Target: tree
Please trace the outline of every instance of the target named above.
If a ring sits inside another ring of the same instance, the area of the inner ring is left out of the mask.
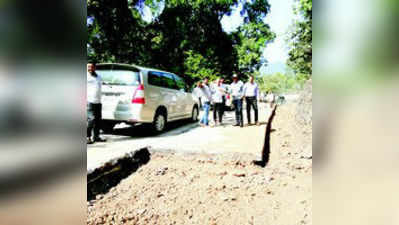
[[[259,70],[261,66],[267,62],[262,58],[262,54],[265,46],[269,43],[275,39],[276,35],[270,31],[270,27],[262,22],[251,22],[246,24],[245,24],[238,29],[237,33],[233,34],[235,38],[235,44],[234,46],[238,56],[238,72],[243,73],[252,73]]]
[[[184,60],[185,65],[186,73],[192,80],[202,80],[205,78],[210,78],[208,79],[213,80],[218,76],[217,72],[212,65],[206,58],[201,55],[190,50],[186,52],[187,57],[185,61]]]
[[[312,0],[296,0],[298,7],[293,10],[295,10],[295,14],[300,15],[302,19],[295,22],[294,29],[290,36],[290,46],[289,57],[286,63],[296,72],[294,73],[299,73],[311,75],[312,73]]]
[[[227,78],[234,73],[245,73],[254,71],[266,62],[261,58],[262,51],[266,44],[273,40],[275,36],[270,30],[269,26],[263,22],[263,18],[268,14],[270,6],[266,0],[166,0],[88,0],[88,18],[92,18],[88,28],[88,58],[102,62],[117,62],[142,65],[170,71],[185,77],[187,81],[193,82],[206,76],[210,77],[221,76]],[[241,14],[244,18],[244,24],[235,32],[229,34],[224,31],[221,24],[221,20],[224,15],[230,15],[233,7],[242,4],[243,8]],[[157,15],[150,23],[143,20],[141,14],[146,7],[150,8],[153,13]]]

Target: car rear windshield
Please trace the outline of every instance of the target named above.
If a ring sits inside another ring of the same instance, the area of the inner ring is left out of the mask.
[[[138,70],[136,71],[134,68],[117,66],[98,66],[96,70],[97,73],[101,76],[103,84],[116,85],[139,85],[140,83],[140,76]]]

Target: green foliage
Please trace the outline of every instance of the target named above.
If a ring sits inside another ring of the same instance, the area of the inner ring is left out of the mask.
[[[215,80],[218,75],[214,68],[215,68],[210,61],[201,55],[190,50],[186,52],[187,57],[185,60],[185,64],[186,74],[194,80],[203,80],[204,78],[208,78],[211,80]]]
[[[94,17],[94,23],[88,26],[88,47],[87,54],[89,60],[96,60],[100,62],[116,62],[134,64],[162,69],[176,73],[185,77],[187,81],[192,82],[205,77],[213,78],[217,76],[228,78],[234,73],[245,73],[252,72],[260,68],[265,62],[261,56],[266,44],[275,39],[275,34],[271,32],[269,26],[262,21],[270,10],[270,6],[266,0],[162,0],[88,0],[88,17]],[[241,13],[244,17],[244,24],[235,32],[228,34],[222,29],[221,20],[224,15],[230,15],[234,6],[243,3],[243,9]],[[144,6],[148,6],[156,17],[149,23],[144,21],[141,16]]]
[[[298,8],[294,9],[296,14],[302,16],[304,20],[296,21],[294,25],[294,30],[290,36],[290,45],[289,58],[286,63],[297,73],[312,74],[312,0],[296,0],[298,4]]]
[[[262,92],[266,92],[271,91],[278,94],[285,93],[295,92],[296,91],[301,90],[306,81],[310,78],[309,75],[305,74],[292,74],[288,73],[284,74],[280,73],[274,73],[276,74],[269,75],[257,76],[256,79]]]
[[[253,22],[251,23],[245,24],[239,28],[237,32],[234,34],[236,38],[234,47],[237,52],[238,56],[238,70],[242,73],[252,73],[260,69],[260,67],[266,62],[262,59],[262,55],[265,45],[269,43],[275,39],[276,35],[270,31],[270,27],[268,25],[261,22],[257,23]]]

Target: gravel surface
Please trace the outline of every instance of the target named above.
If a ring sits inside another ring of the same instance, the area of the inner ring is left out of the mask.
[[[274,131],[271,136],[271,152],[269,164],[264,168],[254,166],[251,161],[260,157],[259,142],[263,142],[262,135],[256,140],[252,139],[255,135],[250,132],[236,132],[237,136],[231,135],[232,139],[242,139],[242,145],[251,150],[247,152],[243,150],[239,152],[214,154],[204,153],[153,152],[149,162],[104,195],[98,195],[95,200],[87,202],[88,211],[87,224],[224,224],[229,225],[240,224],[312,224],[312,170],[311,149],[304,147],[304,138],[312,138],[307,134],[297,135],[299,131],[295,123],[296,108],[294,104],[287,104],[278,108],[273,125]],[[241,128],[225,128],[239,131]],[[266,126],[261,126],[263,133]]]

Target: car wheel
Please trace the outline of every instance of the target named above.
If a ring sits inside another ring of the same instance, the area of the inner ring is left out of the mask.
[[[166,118],[165,114],[161,112],[157,112],[154,118],[153,125],[152,123],[153,131],[156,133],[160,133],[165,130],[166,124]]]
[[[102,125],[101,123],[101,128],[104,132],[105,133],[112,133],[113,130],[116,124],[114,123],[109,122],[105,122],[103,121]]]
[[[197,106],[194,106],[192,111],[192,115],[191,120],[194,122],[198,121],[198,119],[199,111]]]

